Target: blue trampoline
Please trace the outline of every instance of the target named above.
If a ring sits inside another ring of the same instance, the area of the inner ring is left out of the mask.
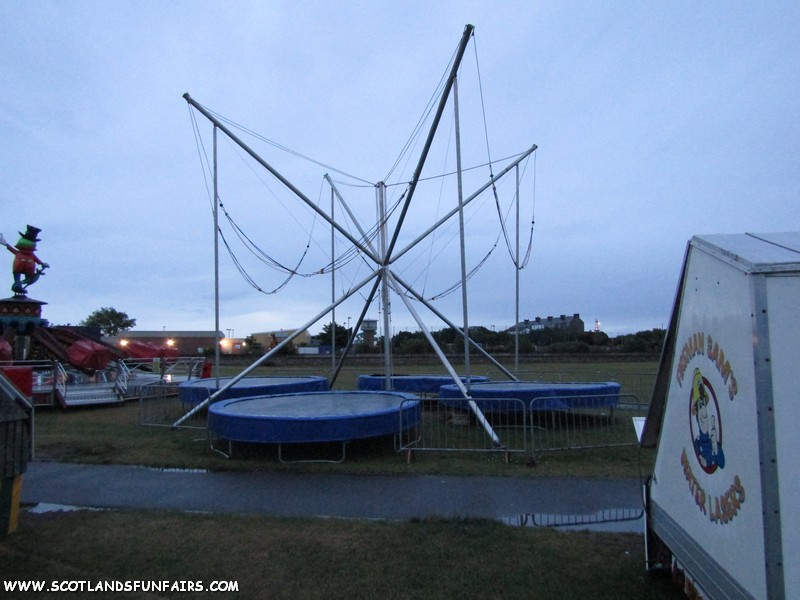
[[[453,378],[448,375],[426,375],[396,375],[391,377],[393,390],[417,394],[438,395],[441,385],[453,384]],[[358,379],[358,390],[381,391],[385,389],[386,377],[382,375],[361,375]],[[488,382],[488,377],[471,376],[469,380],[473,383]],[[466,382],[467,377],[461,377],[462,382]]]
[[[413,395],[394,392],[318,392],[237,398],[214,403],[209,408],[208,425],[211,435],[230,441],[271,444],[298,444],[349,441],[392,434],[415,427],[421,419],[420,401]]]
[[[245,377],[223,393],[219,400],[244,397],[292,393],[326,391],[330,388],[327,378],[319,376],[306,376],[302,377]],[[203,378],[180,383],[178,387],[178,397],[180,401],[187,404],[196,405],[210,397],[213,393],[230,382],[233,378],[219,378],[220,387],[217,388],[217,378]]]
[[[470,395],[482,411],[491,412],[497,406],[511,407],[524,405],[526,409],[533,411],[550,411],[589,408],[615,407],[619,401],[620,384],[615,382],[579,383],[559,383],[516,381],[504,381],[473,384],[470,388]],[[463,394],[456,384],[442,385],[439,394],[441,403],[449,406],[461,408],[465,406]],[[515,399],[522,403],[491,402],[490,399]]]

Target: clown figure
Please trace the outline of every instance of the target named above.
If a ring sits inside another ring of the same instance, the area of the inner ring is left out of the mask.
[[[696,422],[698,433],[694,440],[695,451],[701,465],[707,472],[711,472],[717,468],[725,468],[725,457],[718,437],[717,416],[709,413],[709,405],[713,402],[708,393],[701,372],[697,368],[694,373],[691,407],[692,415]]]
[[[20,233],[20,237],[15,246],[9,245],[0,233],[0,244],[5,245],[7,249],[15,255],[12,268],[14,280],[12,291],[18,296],[24,296],[27,287],[37,281],[44,269],[50,266],[35,255],[36,242],[40,241],[37,236],[41,230],[28,224],[25,233]],[[37,271],[37,264],[41,267]]]

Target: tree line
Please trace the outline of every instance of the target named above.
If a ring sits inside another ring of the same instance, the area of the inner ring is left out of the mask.
[[[666,331],[658,328],[614,337],[609,336],[600,330],[573,334],[563,329],[543,328],[519,334],[519,353],[581,354],[603,352],[659,354],[662,349]],[[114,336],[133,327],[137,321],[125,313],[110,307],[103,307],[90,314],[80,325],[98,328],[105,336]],[[517,341],[514,333],[506,331],[495,331],[482,326],[470,327],[470,338],[489,353],[515,353]],[[422,331],[401,331],[391,337],[392,352],[402,354],[423,354],[431,352],[430,344]],[[431,336],[444,351],[450,354],[464,354],[463,336],[456,328],[445,328],[431,332]],[[339,324],[327,323],[315,338],[316,343],[324,346],[331,345],[331,338],[334,331],[336,347],[340,349],[346,346],[353,330]],[[355,351],[359,353],[380,353],[384,347],[382,337],[376,337],[373,344],[368,344],[360,332],[356,337]],[[247,353],[261,354],[264,350],[251,334],[246,340]],[[284,352],[288,354],[296,353],[296,348],[287,347]]]
[[[666,332],[664,329],[654,329],[612,337],[600,331],[592,331],[574,335],[558,329],[545,328],[519,334],[519,352],[526,354],[534,353],[577,354],[597,352],[637,353],[656,354],[661,352]],[[470,327],[470,338],[489,353],[514,353],[517,342],[515,334],[507,331],[494,331],[482,326]],[[401,331],[392,336],[392,351],[401,354],[422,354],[431,352],[430,344],[422,331]],[[431,336],[444,351],[450,354],[464,354],[464,342],[460,330],[446,328],[431,332]],[[378,336],[371,348],[366,345],[362,333],[356,336],[355,350],[362,353],[382,352],[383,340]],[[351,329],[335,324],[335,343],[338,348],[344,348],[351,334]],[[328,323],[315,340],[322,345],[330,345],[333,324]]]

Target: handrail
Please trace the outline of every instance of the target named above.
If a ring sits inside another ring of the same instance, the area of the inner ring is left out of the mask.
[[[66,383],[68,378],[67,373],[64,367],[60,362],[56,361],[54,364],[54,379],[55,389],[59,397],[62,401],[66,399],[67,395],[67,388]]]
[[[117,369],[116,388],[118,393],[123,396],[127,393],[128,387],[128,382],[130,374],[130,370],[123,360],[120,360],[116,362]]]
[[[51,371],[53,363],[49,360],[9,360],[7,361],[0,361],[0,367],[24,366],[31,367],[35,369],[40,368],[38,369],[46,368]]]
[[[191,356],[185,357],[178,357],[174,359],[168,359],[166,370],[167,374],[177,370],[179,366],[186,368],[187,379],[191,379],[198,365],[201,365],[205,358],[202,358]]]
[[[129,358],[123,359],[120,363],[125,365],[129,372],[142,368],[150,369],[154,373],[160,373],[161,375],[174,374],[175,371],[180,371],[185,370],[188,379],[199,376],[200,367],[205,359],[205,357],[189,356],[184,357],[166,358],[143,358],[139,359]]]

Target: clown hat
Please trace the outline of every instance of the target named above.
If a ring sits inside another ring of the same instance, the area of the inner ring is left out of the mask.
[[[36,242],[40,241],[37,237],[41,230],[41,229],[34,227],[30,225],[27,225],[27,229],[25,233],[20,232],[21,237],[28,240],[32,242]]]

